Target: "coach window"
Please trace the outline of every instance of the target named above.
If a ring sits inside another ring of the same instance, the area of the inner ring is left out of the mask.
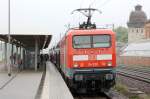
[[[73,44],[74,48],[91,48],[91,41],[90,36],[74,36],[73,39]]]
[[[93,46],[94,48],[103,47],[110,47],[111,46],[110,39],[110,35],[96,35],[94,36],[93,37]]]

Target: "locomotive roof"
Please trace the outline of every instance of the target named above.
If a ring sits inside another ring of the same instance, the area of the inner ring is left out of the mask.
[[[88,34],[86,35],[91,34],[101,34],[99,33],[104,34],[109,34],[113,35],[114,33],[112,30],[108,29],[70,29],[67,33],[67,35],[71,35],[69,34],[74,35],[80,34],[78,35],[83,34]]]

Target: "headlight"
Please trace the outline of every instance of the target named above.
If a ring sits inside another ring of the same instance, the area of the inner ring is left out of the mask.
[[[108,62],[107,64],[109,67],[112,66],[112,62]]]
[[[72,66],[76,68],[80,66],[76,63]]]

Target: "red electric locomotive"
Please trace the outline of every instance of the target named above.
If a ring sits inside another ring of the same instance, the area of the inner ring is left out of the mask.
[[[62,39],[59,44],[60,48],[60,68],[64,76],[64,77],[70,88],[75,89],[75,90],[83,88],[87,90],[91,90],[108,91],[115,83],[115,77],[116,71],[115,73],[116,61],[115,38],[115,34],[112,30],[104,29],[96,29],[96,25],[92,24],[91,24],[89,16],[88,19],[87,23],[83,23],[79,28],[74,29],[70,29]],[[89,9],[78,9],[78,11],[86,10],[90,12],[91,11],[95,11],[95,9],[87,8]]]

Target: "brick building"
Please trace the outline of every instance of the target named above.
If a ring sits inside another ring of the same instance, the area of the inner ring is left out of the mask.
[[[148,41],[143,41],[130,44],[122,50],[123,51],[119,53],[121,54],[117,57],[118,59],[118,65],[122,65],[133,66],[150,66],[150,40],[146,40]]]
[[[150,39],[150,20],[148,20],[145,24],[144,28],[145,32],[145,37],[146,39]]]

